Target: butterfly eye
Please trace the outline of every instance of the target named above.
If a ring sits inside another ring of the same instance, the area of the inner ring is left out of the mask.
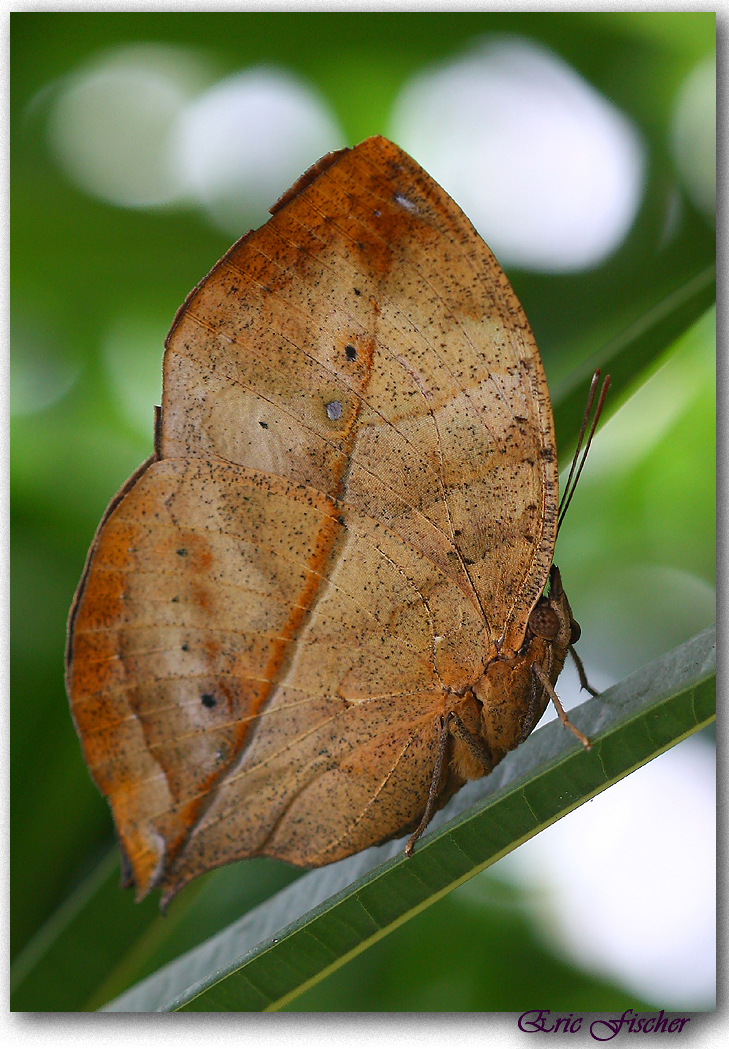
[[[555,612],[546,604],[538,604],[532,611],[529,618],[529,627],[531,631],[535,636],[546,639],[555,639],[559,631],[559,621]]]
[[[571,621],[570,645],[574,645],[580,639],[581,635],[581,629],[578,623],[573,619]]]

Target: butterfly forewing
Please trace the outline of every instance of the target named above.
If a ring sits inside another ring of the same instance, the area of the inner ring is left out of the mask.
[[[278,209],[266,225],[239,241],[188,299],[176,317],[165,353],[160,461],[152,463],[102,526],[80,591],[70,644],[69,692],[89,763],[111,806],[141,894],[162,878],[168,894],[206,868],[262,852],[308,866],[329,862],[405,830],[423,811],[434,764],[439,719],[452,696],[470,688],[497,653],[513,655],[522,643],[530,610],[545,586],[555,543],[557,482],[552,416],[542,365],[523,312],[498,264],[459,208],[413,160],[388,141],[376,137],[339,156]]]

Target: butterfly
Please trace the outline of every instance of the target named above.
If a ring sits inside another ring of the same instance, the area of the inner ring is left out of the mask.
[[[240,239],[183,302],[167,338],[153,452],[112,500],[95,535],[69,617],[66,682],[74,720],[90,772],[111,806],[129,882],[141,897],[160,886],[164,902],[197,874],[235,860],[264,854],[307,867],[323,865],[410,831],[409,853],[434,811],[468,780],[485,775],[532,731],[552,697],[563,721],[588,746],[560,708],[553,685],[579,634],[553,558],[560,511],[554,421],[543,366],[527,319],[501,267],[459,207],[410,156],[382,137],[322,157],[273,207],[268,223]]]

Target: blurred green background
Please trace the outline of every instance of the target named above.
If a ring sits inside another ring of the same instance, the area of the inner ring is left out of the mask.
[[[163,338],[181,301],[233,241],[193,207],[131,208],[107,203],[73,184],[49,146],[48,120],[69,76],[106,49],[142,43],[202,49],[212,79],[262,64],[293,72],[324,99],[351,146],[371,133],[388,133],[395,97],[414,74],[455,57],[485,34],[510,33],[549,46],[635,122],[648,146],[647,182],[638,217],[619,249],[591,270],[558,275],[507,268],[540,346],[551,386],[563,381],[602,344],[715,259],[714,217],[686,182],[675,144],[677,101],[691,72],[716,53],[713,13],[494,14],[462,13],[368,14],[23,14],[11,16],[11,742],[12,956],[18,959],[16,1009],[94,1008],[171,957],[209,935],[292,879],[296,872],[267,860],[219,871],[184,890],[162,922],[151,899],[139,906],[117,890],[111,819],[83,764],[63,688],[65,620],[94,530],[112,494],[152,449],[152,404],[158,402]],[[603,429],[560,538],[557,560],[583,633],[582,656],[602,685],[614,681],[713,622],[715,483],[714,321],[711,312],[668,352],[661,369]],[[522,1010],[547,1002],[552,1009],[621,1009],[641,1004],[627,987],[579,971],[538,937],[531,922],[526,893],[486,873],[479,894],[455,892],[299,999],[298,1008],[344,1010]],[[92,904],[72,929],[62,965],[41,961],[81,891]]]

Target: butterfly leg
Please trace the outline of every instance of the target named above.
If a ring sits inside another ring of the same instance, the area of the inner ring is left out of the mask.
[[[466,727],[458,714],[453,710],[447,717],[452,720],[454,732],[468,747],[471,752],[481,763],[486,773],[489,773],[493,768],[493,761],[492,756],[486,744],[473,735]]]
[[[544,713],[544,707],[542,703],[543,689],[539,678],[532,672],[532,683],[529,707],[522,722],[521,730],[516,741],[517,746],[524,742],[534,729]]]
[[[415,844],[426,828],[432,817],[437,801],[439,791],[441,775],[449,734],[449,725],[453,715],[449,713],[445,718],[441,718],[441,724],[434,769],[425,810],[418,826],[407,842],[405,849],[405,853],[407,857],[411,856]]]
[[[582,744],[586,750],[592,749],[589,739],[578,729],[572,723],[569,719],[550,681],[542,667],[537,663],[533,663],[531,668],[533,677],[535,677],[544,688],[554,704],[560,721],[563,726],[571,731]]]
[[[587,690],[592,696],[596,696],[599,694],[597,690],[593,689],[589,683],[587,678],[583,663],[571,644],[568,649],[576,665],[579,677],[581,688]]]
[[[408,841],[405,850],[406,855],[410,857],[416,842],[428,826],[436,807],[439,793],[441,776],[448,739],[452,724],[455,735],[463,740],[475,756],[483,765],[486,772],[492,771],[493,763],[489,749],[467,729],[460,717],[455,711],[450,711],[441,721],[441,725],[434,769],[425,810],[417,828]]]

